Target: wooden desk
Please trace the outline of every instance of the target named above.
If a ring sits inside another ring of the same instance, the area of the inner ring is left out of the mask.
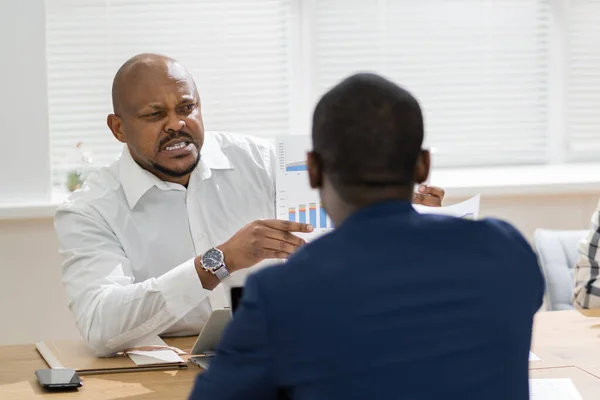
[[[0,399],[4,400],[17,399],[22,400],[30,399],[49,398],[55,400],[69,399],[104,400],[129,399],[142,400],[186,399],[193,385],[196,376],[201,370],[193,364],[188,363],[188,370],[170,371],[156,371],[92,375],[83,376],[84,385],[78,392],[45,393],[39,386],[33,373],[37,369],[48,368],[46,364],[33,345],[0,347]],[[190,337],[164,340],[169,344],[177,347],[187,352],[191,350],[196,338]]]
[[[577,367],[560,367],[558,368],[554,368],[530,370],[530,378],[535,379],[546,379],[569,378],[571,379],[584,400],[591,400],[598,399],[600,394],[600,379],[593,375]]]
[[[160,371],[84,376],[84,387],[78,392],[46,394],[40,388],[33,374],[34,370],[48,367],[32,345],[0,347],[0,400],[50,398],[55,400],[68,399],[109,400],[126,399],[144,400],[163,399],[186,399],[192,387],[195,377],[200,370],[194,364],[189,364],[189,369],[184,371]],[[584,399],[597,400],[600,396],[600,318],[588,318],[574,311],[540,313],[536,316],[532,351],[542,360],[530,363],[530,378],[571,378],[582,395]],[[192,348],[195,338],[168,339],[165,341],[186,351]]]
[[[532,352],[542,360],[530,363],[530,369],[577,366],[600,377],[600,318],[594,318],[586,317],[575,311],[538,312],[535,319],[532,348]]]

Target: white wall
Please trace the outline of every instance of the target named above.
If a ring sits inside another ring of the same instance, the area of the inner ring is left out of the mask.
[[[45,0],[2,0],[0,15],[0,86],[2,93],[0,97],[0,118],[2,122],[0,154],[0,203],[7,203],[23,201],[41,201],[50,199],[50,184],[48,139],[48,115],[46,69],[45,26]]]
[[[481,217],[497,217],[507,220],[517,227],[530,241],[533,237],[536,228],[551,229],[567,229],[571,230],[588,229],[590,225],[590,220],[600,197],[600,193],[596,194],[589,194],[518,196],[490,197],[492,198],[481,197]]]
[[[61,261],[58,251],[58,245],[51,218],[36,220],[0,221],[0,269],[2,276],[0,281],[0,344],[32,343],[41,339],[78,337],[78,333],[70,313],[60,279],[60,269]]]
[[[0,267],[2,271],[0,282],[0,321],[2,321],[0,332],[0,345],[5,344],[31,343],[42,339],[59,338],[75,338],[79,335],[67,306],[66,299],[60,280],[60,258],[57,252],[57,241],[50,218],[34,220],[0,221]],[[519,228],[529,239],[536,228],[563,229],[586,229],[600,194],[574,194],[554,196],[482,197],[482,216],[496,216],[509,220]],[[450,198],[449,202],[458,201]]]

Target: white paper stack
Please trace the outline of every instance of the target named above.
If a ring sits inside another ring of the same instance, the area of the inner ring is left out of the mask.
[[[479,194],[463,202],[443,207],[430,207],[419,205],[412,206],[420,213],[427,214],[436,214],[454,216],[459,218],[472,219],[474,220],[478,218],[480,206],[480,196]]]
[[[184,361],[176,352],[172,350],[167,349],[165,350],[153,350],[149,351],[137,350],[131,350],[126,353],[132,361],[138,366],[143,365],[159,364],[178,363],[183,363]]]
[[[571,379],[529,379],[530,391],[530,400],[583,400],[580,394],[577,390]]]

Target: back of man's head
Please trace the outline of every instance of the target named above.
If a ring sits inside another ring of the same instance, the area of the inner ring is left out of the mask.
[[[337,85],[324,95],[316,106],[313,118],[313,130],[312,135],[314,151],[321,159],[323,173],[328,176],[332,183],[344,198],[344,189],[352,189],[346,192],[385,190],[390,187],[409,188],[411,193],[415,178],[415,170],[421,149],[424,133],[422,113],[418,102],[409,92],[383,77],[369,73],[361,73],[349,77]]]

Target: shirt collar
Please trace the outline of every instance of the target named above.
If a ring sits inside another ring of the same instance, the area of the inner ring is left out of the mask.
[[[137,164],[131,155],[127,145],[125,145],[122,152],[119,162],[119,177],[129,206],[132,210],[143,195],[155,186],[162,190],[185,190],[184,187],[178,184],[163,181]],[[197,167],[192,173],[190,179],[208,179],[212,175],[211,170],[226,169],[232,169],[231,163],[222,150],[214,135],[206,131],[204,143],[201,150],[201,159]]]

